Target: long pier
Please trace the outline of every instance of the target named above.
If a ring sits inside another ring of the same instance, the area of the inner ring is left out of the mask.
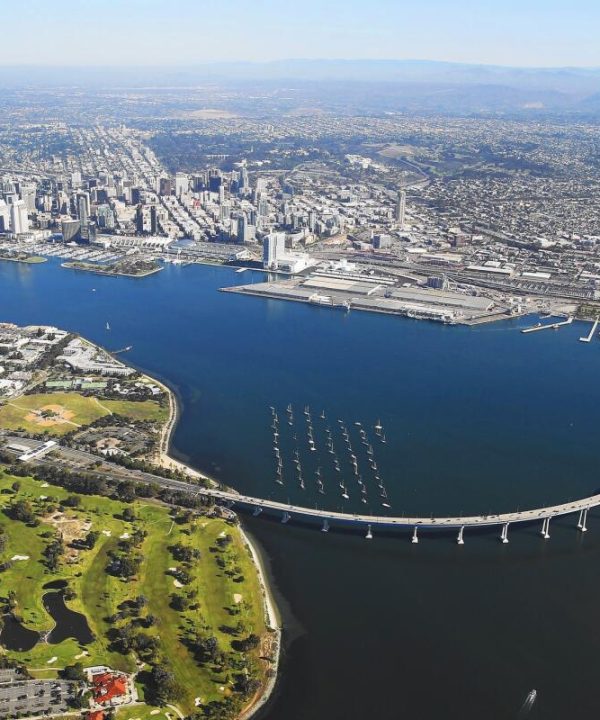
[[[539,323],[535,325],[521,330],[522,333],[530,333],[548,329],[552,329],[556,330],[563,326],[572,324],[573,321],[573,317],[570,317],[563,321],[543,325]]]
[[[587,336],[580,337],[579,340],[582,342],[588,343],[591,342],[595,334],[597,329],[600,322],[600,318],[596,318],[596,319],[593,324],[592,328],[590,332]]]

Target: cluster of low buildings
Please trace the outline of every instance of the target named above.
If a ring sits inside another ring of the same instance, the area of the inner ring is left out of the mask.
[[[109,379],[130,377],[135,373],[134,369],[124,364],[104,350],[62,330],[51,326],[31,326],[21,327],[8,323],[0,323],[0,398],[9,399],[24,393],[31,386],[39,384],[49,391],[66,390],[85,391],[104,390]],[[148,391],[160,395],[159,387]],[[123,395],[131,391],[124,387]]]
[[[39,326],[20,327],[10,323],[0,323],[0,397],[9,398],[22,393],[33,380],[46,354],[53,348],[58,346],[66,340],[67,336],[66,332],[53,327]]]

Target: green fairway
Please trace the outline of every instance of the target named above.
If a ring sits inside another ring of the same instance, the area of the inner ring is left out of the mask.
[[[106,497],[80,495],[78,508],[58,505],[70,494],[58,486],[50,486],[29,478],[15,478],[0,471],[0,525],[6,533],[6,543],[0,555],[0,563],[16,558],[0,576],[0,597],[6,597],[10,589],[16,592],[15,612],[27,627],[43,632],[51,629],[53,622],[42,605],[43,585],[52,579],[66,579],[76,596],[67,602],[70,608],[85,615],[95,640],[83,648],[72,638],[55,645],[39,642],[30,652],[8,653],[26,665],[36,677],[54,677],[59,669],[80,659],[85,665],[104,664],[130,672],[136,670],[134,652],[121,653],[109,640],[106,634],[133,622],[133,628],[159,640],[157,660],[168,663],[183,691],[175,704],[186,714],[193,713],[197,697],[206,702],[232,695],[235,672],[246,666],[263,681],[266,664],[259,662],[260,647],[253,648],[244,653],[235,650],[235,641],[253,634],[263,638],[266,631],[261,587],[252,560],[237,527],[222,519],[199,516],[174,522],[172,509],[153,501],[137,501],[129,505]],[[145,533],[135,552],[143,559],[136,575],[123,579],[106,571],[114,551],[120,552],[136,530]],[[200,663],[181,640],[190,629],[216,639],[225,664],[219,669],[212,663]],[[46,569],[43,552],[59,531],[64,534],[66,553],[55,573]],[[16,500],[26,500],[41,521],[36,527],[9,518],[4,510]],[[84,537],[90,529],[99,533],[93,549],[71,549],[68,541]],[[116,616],[123,602],[145,597],[144,609],[131,615]],[[195,593],[196,603],[180,611],[172,608],[171,595]],[[189,562],[175,558],[173,546],[191,549],[200,555]],[[185,569],[188,578],[182,585],[173,576],[173,568]],[[144,705],[130,717],[144,719],[152,712]],[[125,507],[133,508],[136,517],[129,522],[121,518]],[[142,621],[148,615],[157,619],[147,627]],[[124,710],[119,720],[132,720]],[[16,492],[10,488],[15,481],[21,483]]]

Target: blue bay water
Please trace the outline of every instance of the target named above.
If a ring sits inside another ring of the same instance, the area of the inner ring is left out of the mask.
[[[244,492],[325,507],[411,514],[496,512],[553,503],[592,493],[599,487],[597,441],[599,345],[576,342],[587,326],[577,323],[564,329],[523,335],[518,331],[532,319],[472,328],[452,327],[356,312],[346,313],[219,292],[218,287],[261,280],[262,275],[209,267],[172,267],[144,280],[104,277],[70,271],[51,261],[37,267],[0,262],[0,321],[53,324],[75,331],[113,350],[133,344],[127,360],[168,382],[177,391],[183,412],[174,437],[174,452],[192,464]],[[367,540],[248,518],[244,520],[266,552],[285,612],[287,651],[277,696],[263,714],[269,718],[397,718],[409,713],[424,718],[513,718],[531,688],[539,690],[532,718],[595,717],[600,709],[596,685],[598,643],[595,632],[595,608],[600,587],[597,570],[600,541],[595,517],[586,536],[577,535],[572,518],[553,523],[551,541],[540,540],[537,528],[511,529],[510,545],[501,547],[493,533],[467,537],[461,549],[448,537],[426,538],[413,547],[405,536]],[[367,430],[392,509],[384,509],[355,422]],[[285,485],[276,485],[270,406],[280,411]],[[364,505],[345,450],[337,419],[347,423],[368,494]],[[336,475],[324,445],[328,425],[344,472]],[[318,451],[309,452],[303,408],[310,405]],[[291,460],[297,443],[307,487],[301,491]],[[322,467],[326,494],[316,493],[315,468]],[[372,428],[381,419],[388,443],[379,442]],[[351,499],[343,501],[338,483],[342,475]],[[285,407],[294,407],[294,426],[287,425]]]

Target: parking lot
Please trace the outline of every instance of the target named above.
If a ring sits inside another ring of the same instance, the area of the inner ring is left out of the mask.
[[[36,680],[24,679],[13,670],[1,670],[0,675],[0,719],[20,715],[31,716],[49,714],[60,714],[69,710],[68,701],[76,691],[76,685],[71,682],[60,680]]]

